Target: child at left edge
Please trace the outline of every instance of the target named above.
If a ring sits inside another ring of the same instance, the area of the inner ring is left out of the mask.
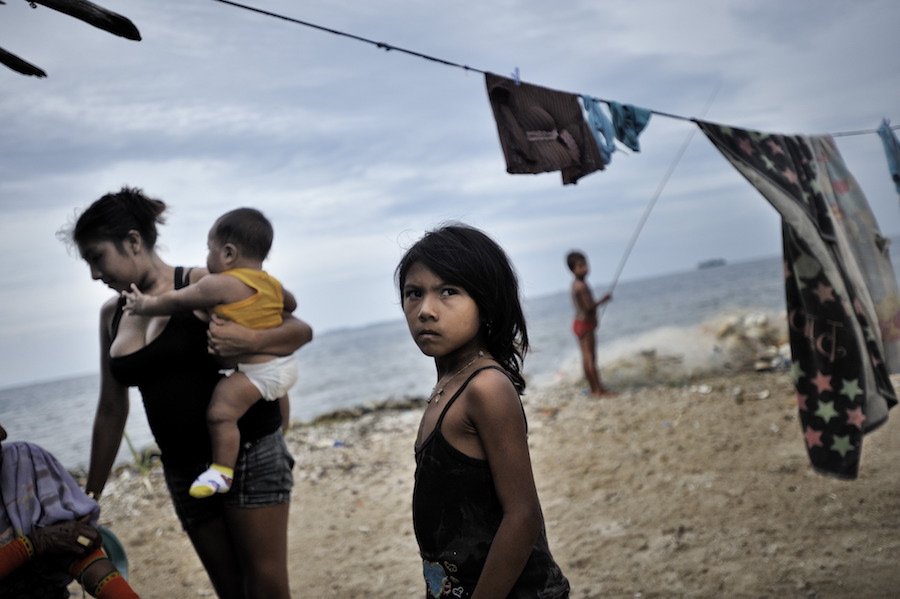
[[[187,309],[206,311],[210,317],[216,315],[255,329],[270,328],[281,324],[283,312],[294,312],[297,300],[277,280],[262,269],[274,236],[272,225],[260,211],[250,208],[239,208],[220,216],[209,231],[207,264],[208,274],[192,285],[155,296],[144,295],[134,283],[131,290],[121,292],[126,300],[125,315],[164,315]],[[207,423],[212,446],[212,465],[196,478],[189,491],[191,497],[202,498],[230,490],[240,447],[240,433],[237,422],[261,397],[268,401],[287,401],[286,394],[297,379],[296,362],[293,355],[245,354],[222,363],[225,376],[215,387],[207,412]]]
[[[484,233],[467,225],[450,224],[429,232],[406,252],[395,271],[401,303],[412,339],[424,354],[434,359],[437,382],[422,415],[415,446],[416,469],[413,496],[413,522],[426,584],[426,597],[456,597],[460,599],[564,599],[569,597],[569,582],[551,555],[529,455],[526,419],[520,396],[526,385],[520,368],[529,343],[515,272],[503,249]]]

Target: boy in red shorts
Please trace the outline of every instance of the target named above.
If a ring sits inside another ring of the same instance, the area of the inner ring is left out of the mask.
[[[597,308],[613,298],[609,292],[598,300],[594,300],[592,291],[586,281],[586,277],[589,272],[587,257],[581,251],[571,251],[567,256],[567,265],[575,277],[571,290],[573,303],[576,311],[573,326],[573,331],[578,340],[581,353],[585,377],[590,387],[591,395],[597,397],[613,395],[601,382],[600,377],[596,364],[596,343],[595,330],[598,324],[597,319]]]

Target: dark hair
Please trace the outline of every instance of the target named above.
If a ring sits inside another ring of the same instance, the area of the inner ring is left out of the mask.
[[[569,269],[573,271],[575,266],[578,261],[586,261],[587,259],[584,253],[578,250],[572,250],[567,254],[566,261]]]
[[[426,233],[421,239],[408,249],[398,265],[395,274],[402,301],[402,292],[409,269],[416,263],[420,263],[447,283],[463,287],[476,303],[482,321],[481,334],[485,343],[485,348],[508,373],[519,392],[524,391],[526,384],[521,372],[522,363],[529,348],[527,330],[523,310],[520,302],[518,280],[512,264],[503,249],[482,231],[460,223],[451,223]]]
[[[134,230],[140,233],[143,241],[149,249],[153,249],[158,237],[157,225],[166,222],[163,214],[166,209],[165,202],[147,197],[141,189],[124,187],[119,192],[106,194],[94,202],[79,215],[74,225],[69,230],[61,230],[58,234],[62,239],[79,244],[91,241],[112,241],[121,252],[123,241],[130,231]]]
[[[251,208],[239,208],[223,214],[216,222],[211,232],[212,237],[222,244],[232,243],[248,258],[264,261],[271,248],[274,235],[273,227],[268,219],[258,210]]]

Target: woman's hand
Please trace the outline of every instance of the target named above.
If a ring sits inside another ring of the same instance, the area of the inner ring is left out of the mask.
[[[98,529],[89,523],[91,516],[89,515],[77,520],[66,521],[36,529],[29,535],[36,555],[51,554],[68,554],[78,557],[84,556],[101,546],[101,538]]]
[[[208,329],[208,352],[222,358],[232,358],[243,354],[260,353],[282,356],[287,356],[312,340],[313,335],[312,328],[306,323],[286,313],[281,325],[268,329],[253,330],[213,314]]]
[[[208,327],[208,352],[219,357],[227,358],[250,353],[256,353],[257,344],[256,337],[257,331],[243,326],[213,314]]]

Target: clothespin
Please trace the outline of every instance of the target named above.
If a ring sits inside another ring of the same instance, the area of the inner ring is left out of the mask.
[[[511,75],[517,86],[521,84],[520,76],[520,72],[518,67],[516,67]]]

